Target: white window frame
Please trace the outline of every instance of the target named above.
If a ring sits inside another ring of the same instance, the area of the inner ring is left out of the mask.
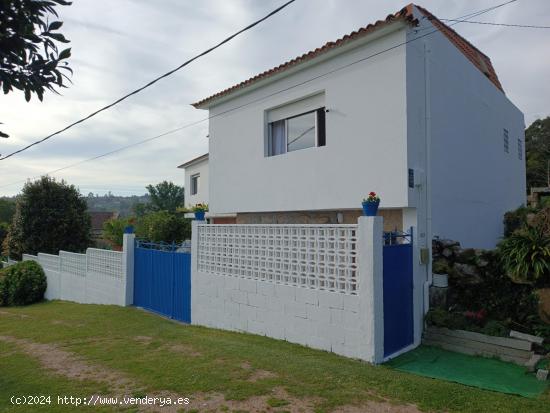
[[[277,121],[267,122],[268,136],[268,140],[267,157],[271,157],[285,154],[289,152],[293,152],[305,149],[317,148],[320,147],[319,142],[319,129],[318,120],[319,116],[318,111],[322,110],[326,112],[326,107],[319,107],[308,111],[277,120],[279,121],[283,120],[285,127],[285,152],[280,154],[275,155],[270,153],[272,136],[272,129],[271,125]],[[291,119],[306,115],[312,113],[314,114],[315,141],[314,146],[288,151],[288,121]],[[326,116],[325,118],[325,145],[326,147]]]
[[[197,173],[190,176],[190,195],[193,196],[198,194],[199,190],[199,183],[200,173]],[[196,184],[194,186],[194,180],[196,180]]]

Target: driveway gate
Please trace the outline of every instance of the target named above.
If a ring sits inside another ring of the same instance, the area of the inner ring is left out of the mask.
[[[170,318],[189,323],[191,322],[191,257],[189,246],[183,246],[174,244],[150,243],[137,240],[134,253],[134,305],[153,311]]]
[[[385,244],[383,248],[383,297],[384,319],[384,356],[387,357],[412,344],[414,340],[413,315],[413,272],[412,227],[410,232],[401,234],[393,232],[385,234]]]

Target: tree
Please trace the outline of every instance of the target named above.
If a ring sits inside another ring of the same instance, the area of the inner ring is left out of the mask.
[[[48,14],[58,17],[55,5],[67,6],[72,3],[64,0],[1,0],[0,5],[0,85],[5,95],[15,88],[24,92],[25,100],[30,102],[31,96],[34,92],[42,102],[45,89],[58,93],[56,87],[61,88],[66,87],[64,81],[69,79],[65,73],[72,71],[65,60],[71,56],[70,47],[59,51],[57,44],[70,42],[58,31],[63,23],[59,21],[49,21]],[[4,133],[0,132],[0,137],[9,137]]]
[[[38,180],[25,184],[21,195],[17,198],[16,209],[8,234],[4,242],[4,253],[14,259],[20,259],[23,253],[34,254],[39,252],[57,254],[59,250],[82,252],[90,245],[91,239],[90,234],[91,224],[85,200],[75,186],[69,185],[64,181],[58,182],[53,178],[45,176]]]
[[[11,199],[3,198],[5,199],[0,199],[0,223],[4,222],[5,223],[10,223],[12,219],[15,212],[15,201]]]
[[[155,211],[164,211],[175,212],[177,208],[184,205],[184,188],[167,181],[164,181],[156,185],[148,185],[146,188],[148,191],[151,198],[151,202],[149,206],[150,210]]]
[[[525,131],[525,144],[527,176],[527,188],[536,187],[543,187],[548,186],[548,171],[550,160],[550,117],[546,117],[548,118],[535,120]]]

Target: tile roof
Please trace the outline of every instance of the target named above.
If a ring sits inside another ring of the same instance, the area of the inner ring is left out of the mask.
[[[329,42],[321,47],[304,54],[271,69],[263,72],[242,82],[199,101],[192,104],[195,108],[200,108],[217,99],[226,95],[296,66],[306,61],[313,59],[338,47],[342,46],[371,33],[395,21],[401,20],[413,25],[418,25],[418,20],[414,18],[413,10],[415,6],[416,8],[433,23],[432,24],[446,36],[479,70],[483,72],[498,89],[503,90],[496,73],[489,58],[469,42],[448,26],[443,23],[427,10],[411,3],[406,6],[396,13],[388,15],[384,20],[379,20],[355,31],[335,41]]]
[[[415,5],[416,8],[430,20],[435,27],[440,31],[475,65],[499,90],[504,91],[489,57],[483,53],[453,29],[442,22],[430,12],[421,6]]]

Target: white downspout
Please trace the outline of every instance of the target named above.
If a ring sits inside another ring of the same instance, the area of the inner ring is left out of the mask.
[[[431,140],[432,136],[431,129],[431,90],[429,53],[432,53],[428,46],[428,41],[426,37],[424,40],[424,73],[425,95],[425,129],[426,137],[425,162],[426,178],[425,176],[426,187],[425,194],[426,198],[425,202],[426,208],[426,243],[429,253],[427,268],[427,281],[424,290],[424,314],[429,310],[429,288],[432,283],[432,237],[432,221],[431,188]]]

